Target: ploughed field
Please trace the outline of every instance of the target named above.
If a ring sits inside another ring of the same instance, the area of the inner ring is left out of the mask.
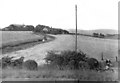
[[[20,44],[34,41],[41,40],[42,40],[43,36],[44,35],[39,36],[41,35],[37,35],[30,31],[0,31],[0,48],[2,48],[8,46],[12,46]]]

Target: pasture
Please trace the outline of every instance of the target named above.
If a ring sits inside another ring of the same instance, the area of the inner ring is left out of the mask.
[[[3,48],[7,46],[11,46],[18,45],[24,43],[30,42],[38,40],[42,40],[43,39],[43,35],[37,35],[32,33],[34,32],[28,31],[1,31],[0,34],[1,39],[0,40],[0,45],[1,43],[0,48]]]
[[[33,41],[37,39],[38,41],[38,39],[42,39],[44,37],[41,35],[42,36],[38,35],[32,33],[34,32],[28,31],[1,31],[0,34],[1,38],[2,37],[0,40],[0,44],[1,42],[3,46],[6,45],[13,44],[17,44],[29,41]],[[2,35],[3,36],[1,36],[1,35]]]

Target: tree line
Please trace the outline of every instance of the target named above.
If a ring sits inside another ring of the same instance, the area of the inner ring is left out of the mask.
[[[104,37],[106,36],[102,33],[93,33],[93,37],[105,38]]]
[[[22,25],[16,24],[12,24],[0,30],[5,31],[27,31],[40,32],[51,34],[67,34],[70,33],[66,30],[55,28],[50,27],[45,25],[41,25],[39,24],[34,27],[33,25]]]

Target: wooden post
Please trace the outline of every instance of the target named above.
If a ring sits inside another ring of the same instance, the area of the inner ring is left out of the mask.
[[[76,23],[76,35],[75,48],[75,52],[77,52],[77,5],[75,5],[75,15],[76,19],[75,17]]]
[[[102,62],[104,60],[103,53],[102,51],[101,58]]]
[[[116,63],[118,60],[117,59],[117,55],[116,58]]]

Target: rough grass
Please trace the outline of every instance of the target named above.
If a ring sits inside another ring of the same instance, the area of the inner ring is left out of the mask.
[[[49,80],[56,79],[54,80],[61,79],[74,79],[82,81],[113,81],[117,80],[110,71],[104,72],[99,72],[88,70],[67,70],[69,69],[63,70],[59,70],[54,67],[43,65],[45,66],[39,67],[40,68],[36,71],[28,71],[27,69],[27,71],[23,69],[19,70],[21,69],[10,69],[10,68],[2,70],[3,74],[2,72],[2,79],[4,80],[8,79],[12,79],[16,80],[17,79],[22,79],[20,78],[25,79],[25,78],[32,79],[38,79],[36,80],[45,79],[51,79]]]
[[[43,35],[39,36],[41,35],[32,34],[34,33],[30,31],[2,31],[1,30],[0,35],[2,35],[2,39],[1,37],[0,42],[2,46],[0,46],[0,48],[3,47],[8,46],[12,46],[22,43],[28,42],[35,41],[39,39],[43,40],[41,39],[43,39]]]

